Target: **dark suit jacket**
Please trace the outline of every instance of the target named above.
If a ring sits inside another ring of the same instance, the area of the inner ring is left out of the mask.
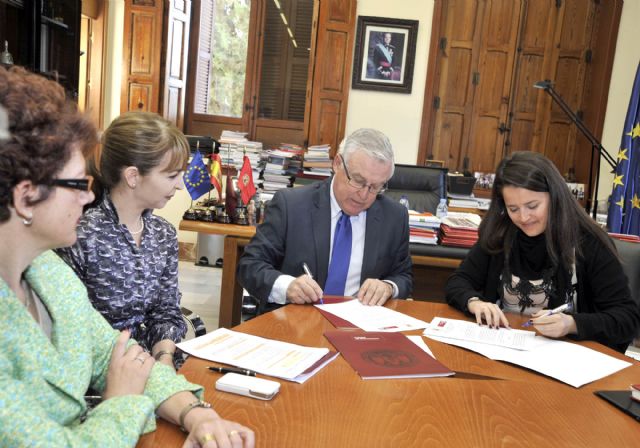
[[[330,194],[331,179],[304,187],[280,190],[268,205],[264,222],[258,226],[256,234],[246,248],[238,266],[238,277],[240,282],[249,293],[262,301],[268,298],[275,280],[283,273],[297,277],[304,273],[301,263],[306,262],[320,287],[324,288],[328,269],[331,237]],[[380,195],[367,211],[365,244],[360,283],[369,278],[393,281],[398,287],[400,298],[408,297],[412,291],[412,265],[409,250],[409,233],[407,209],[388,197]]]

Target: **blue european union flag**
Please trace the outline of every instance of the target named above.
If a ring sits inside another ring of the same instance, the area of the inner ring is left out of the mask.
[[[199,151],[196,151],[183,177],[184,183],[192,199],[196,199],[210,191],[211,187],[210,176],[206,166],[204,163],[202,156]]]
[[[637,70],[623,131],[621,144],[617,159],[617,163],[608,213],[608,228],[610,232],[628,234],[640,235],[640,63]]]

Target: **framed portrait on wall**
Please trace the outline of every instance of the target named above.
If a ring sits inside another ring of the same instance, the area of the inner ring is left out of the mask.
[[[352,88],[357,89],[384,91],[402,93],[411,93],[418,26],[419,21],[366,16],[359,16],[357,24]]]

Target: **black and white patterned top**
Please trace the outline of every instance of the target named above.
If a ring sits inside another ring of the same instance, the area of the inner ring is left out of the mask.
[[[109,195],[105,194],[97,206],[86,211],[77,228],[78,238],[73,246],[57,250],[58,254],[73,268],[87,288],[89,297],[95,308],[117,329],[132,329],[132,336],[149,351],[155,343],[168,338],[178,343],[185,336],[186,328],[179,306],[181,297],[178,287],[178,244],[176,229],[163,218],[153,215],[150,209],[143,213],[144,230],[141,236],[141,245],[138,247],[126,226],[119,224],[119,218]]]

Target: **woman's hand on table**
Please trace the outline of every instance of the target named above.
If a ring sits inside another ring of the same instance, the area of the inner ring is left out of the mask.
[[[475,315],[478,324],[482,324],[483,320],[489,327],[496,328],[502,326],[509,328],[509,323],[505,315],[498,305],[494,303],[482,301],[477,298],[472,298],[468,300],[467,308],[471,314]]]
[[[185,419],[185,426],[189,431],[188,436],[182,448],[253,448],[255,444],[255,436],[252,430],[238,423],[220,418],[216,412],[210,409],[197,408],[190,412]]]

